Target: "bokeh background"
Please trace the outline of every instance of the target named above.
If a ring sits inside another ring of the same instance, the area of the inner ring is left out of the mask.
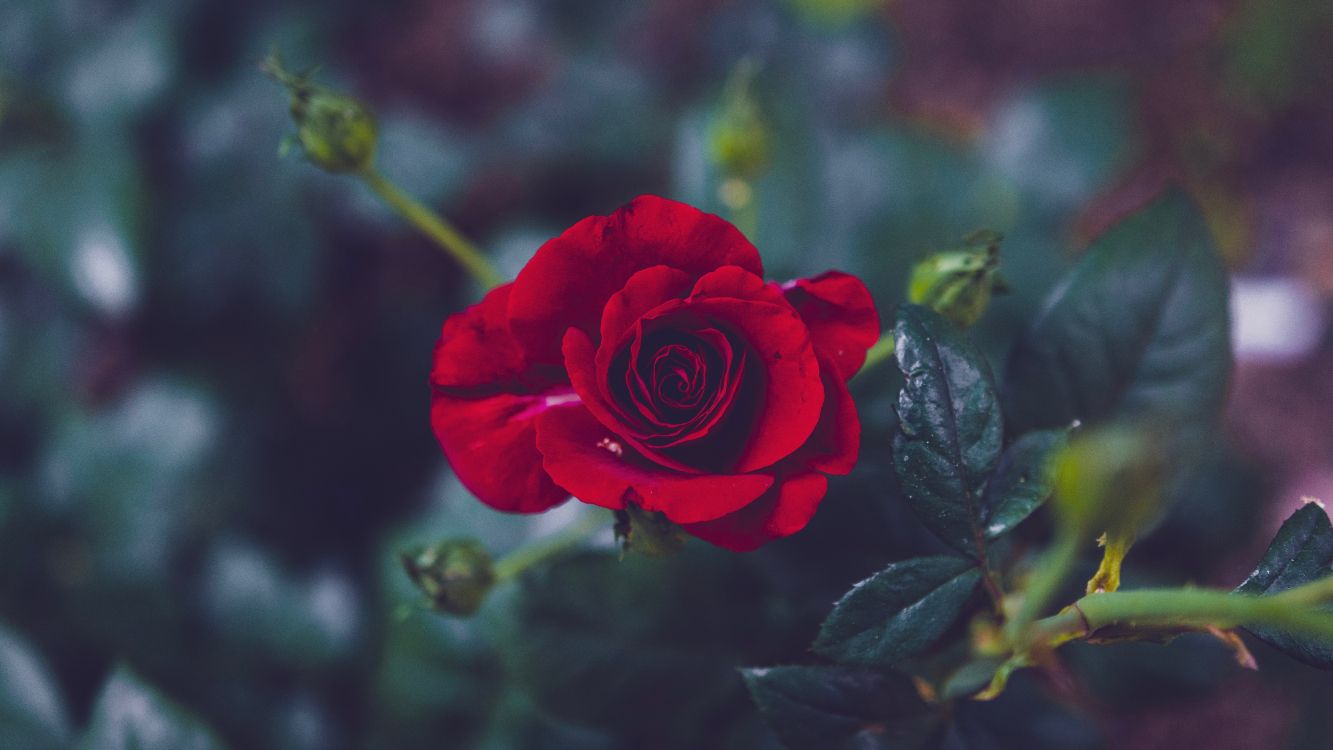
[[[1162,526],[1130,556],[1130,583],[1237,584],[1302,494],[1333,498],[1333,338],[1326,324],[1333,283],[1333,8],[1330,0],[384,0],[0,0],[0,737],[9,748],[66,748],[76,740],[109,673],[124,664],[238,748],[774,748],[733,667],[805,661],[816,625],[845,588],[888,562],[934,549],[897,498],[887,458],[894,376],[889,372],[857,384],[866,431],[861,468],[836,484],[810,530],[746,556],[725,555],[697,542],[670,561],[618,560],[607,533],[598,548],[497,590],[478,617],[461,621],[423,611],[395,556],[406,546],[455,535],[477,536],[498,554],[570,522],[574,507],[531,519],[486,510],[453,479],[429,432],[427,372],[441,321],[477,296],[460,270],[352,181],[275,154],[290,126],[283,91],[256,69],[269,50],[366,101],[379,114],[381,170],[456,222],[513,274],[547,236],[649,191],[729,214],[713,143],[732,71],[749,59],[771,156],[753,182],[753,237],[775,278],[839,268],[865,277],[887,318],[913,262],[983,226],[1005,233],[1003,271],[1011,288],[973,332],[998,361],[1087,237],[1173,178],[1199,200],[1234,276],[1237,368],[1224,429]],[[1333,680],[1256,644],[1261,671],[1245,672],[1213,641],[1185,638],[1170,646],[1069,647],[1070,681],[1022,675],[999,703],[961,707],[954,747],[1327,748]]]

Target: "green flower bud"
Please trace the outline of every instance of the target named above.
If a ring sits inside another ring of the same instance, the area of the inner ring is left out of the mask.
[[[967,327],[979,320],[990,302],[992,293],[1005,291],[1006,287],[998,275],[1000,234],[982,230],[965,239],[966,247],[936,253],[917,264],[913,269],[909,283],[908,295],[911,302],[930,307],[960,327]]]
[[[710,130],[709,146],[712,157],[722,172],[728,176],[751,180],[763,173],[770,161],[770,137],[768,128],[753,92],[753,80],[757,70],[753,62],[747,59],[738,64],[725,85],[718,113]]]
[[[354,98],[316,86],[311,80],[311,73],[295,75],[286,71],[276,56],[271,56],[264,64],[264,70],[286,87],[290,94],[290,113],[298,129],[294,139],[310,162],[331,173],[368,172],[373,166],[377,140],[377,126],[373,116],[366,107]]]
[[[616,511],[615,535],[622,545],[622,550],[632,550],[650,557],[663,557],[672,555],[682,550],[687,537],[681,528],[667,519],[664,514],[645,510],[631,503],[626,503],[626,509]]]
[[[470,615],[476,612],[495,582],[492,558],[485,548],[477,541],[469,539],[453,539],[410,551],[399,556],[404,568],[413,582],[427,597],[437,610],[458,615]]]

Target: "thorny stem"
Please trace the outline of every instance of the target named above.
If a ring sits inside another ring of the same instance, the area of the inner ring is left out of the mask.
[[[515,549],[495,562],[493,570],[497,583],[514,578],[524,571],[549,559],[560,555],[581,544],[597,532],[607,527],[606,519],[601,512],[586,512],[583,516],[562,531],[528,545]]]
[[[505,283],[505,279],[480,251],[455,228],[439,215],[409,195],[373,168],[359,174],[362,180],[387,204],[417,229],[426,235],[469,272],[486,291]]]
[[[1107,629],[1148,632],[1176,628],[1206,628],[1210,626],[1226,629],[1243,626],[1268,627],[1333,641],[1333,613],[1314,608],[1333,600],[1333,575],[1277,594],[1258,596],[1203,589],[1151,589],[1089,594],[1056,615],[1033,622],[1032,630],[1037,639],[1052,647],[1071,640],[1087,638]]]

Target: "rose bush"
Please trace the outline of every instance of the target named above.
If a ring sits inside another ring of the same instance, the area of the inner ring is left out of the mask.
[[[610,215],[588,217],[542,246],[513,282],[492,290],[480,303],[446,320],[434,353],[432,423],[441,447],[463,484],[485,503],[504,512],[540,512],[572,497],[615,510],[631,504],[663,515],[696,536],[731,550],[746,551],[804,528],[827,491],[827,475],[848,473],[857,459],[861,427],[846,385],[880,334],[880,321],[869,292],[857,278],[836,271],[779,285],[765,281],[758,251],[736,228],[720,218],[670,200],[644,195]]]

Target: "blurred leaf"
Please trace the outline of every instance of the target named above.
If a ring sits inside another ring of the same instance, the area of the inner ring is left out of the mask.
[[[76,296],[101,315],[114,318],[131,312],[142,296],[143,258],[141,245],[143,181],[132,155],[130,135],[117,128],[106,128],[60,151],[21,153],[0,161],[0,244],[13,241],[25,263],[59,286],[62,294]]]
[[[1231,366],[1227,278],[1206,225],[1191,199],[1174,189],[1145,208],[1125,218],[1092,243],[1087,252],[1011,352],[1005,385],[1005,404],[1011,430],[1020,433],[1034,428],[1067,426],[1077,420],[1096,423],[1113,417],[1149,414],[1189,422],[1212,419],[1221,407]]]
[[[888,4],[888,0],[787,0],[787,4],[800,14],[805,19],[814,24],[829,26],[837,26],[862,20]]]
[[[1080,535],[1093,534],[1112,528],[1131,530],[1140,527],[1157,506],[1161,488],[1161,466],[1147,431],[1127,424],[1116,424],[1078,432],[1052,455],[1049,477],[1053,487],[1057,511],[1061,519],[1076,529]]]
[[[864,277],[872,289],[885,293],[902,288],[912,265],[933,248],[946,247],[968,231],[988,226],[1014,241],[1018,239],[1011,231],[1027,206],[1013,184],[992,170],[987,170],[978,153],[959,149],[954,141],[929,135],[918,127],[873,131],[869,137],[832,140],[824,168],[837,178],[828,180],[826,204],[820,207],[821,215],[848,234],[858,253],[848,259],[847,268]],[[1016,252],[1006,254],[1006,267],[1014,259],[1022,266],[1028,247],[1013,241],[1007,243]]]
[[[614,554],[584,553],[530,573],[523,580],[512,615],[499,623],[500,651],[512,675],[543,711],[560,720],[613,730],[627,741],[652,739],[654,747],[693,747],[702,742],[707,718],[725,707],[728,700],[744,702],[731,667],[763,656],[764,641],[782,636],[782,623],[766,617],[765,588],[739,557],[694,543],[673,558],[658,559],[630,556],[621,561]]]
[[[1073,210],[1093,199],[1133,157],[1134,87],[1125,77],[1100,73],[1056,76],[1030,87],[1019,88],[995,108],[980,146],[985,165],[1020,192],[1024,210],[1051,213]],[[1054,225],[1048,231],[1058,231]]]
[[[1327,513],[1318,503],[1310,502],[1287,519],[1281,527],[1254,572],[1236,588],[1237,592],[1256,595],[1274,594],[1333,574],[1333,531]],[[1325,669],[1333,669],[1333,644],[1301,636],[1296,636],[1271,628],[1247,628],[1253,635],[1302,662]]]
[[[993,476],[987,484],[983,500],[987,515],[986,537],[994,539],[1012,530],[1050,497],[1052,489],[1048,467],[1051,457],[1066,442],[1067,434],[1064,430],[1033,431],[1019,438],[1002,455]]]
[[[1052,456],[1049,476],[1053,486],[1058,516],[1065,528],[1061,534],[1082,544],[1103,533],[1099,542],[1103,548],[1102,563],[1086,587],[1087,593],[1118,590],[1120,582],[1121,563],[1140,533],[1161,517],[1163,509],[1163,478],[1171,463],[1169,451],[1159,432],[1146,426],[1120,423],[1079,431]]]
[[[890,667],[929,648],[953,623],[980,580],[980,573],[974,561],[963,558],[941,556],[914,559],[892,564],[877,574],[855,585],[836,605],[821,628],[813,650],[838,662],[884,667]]]
[[[1254,502],[1269,491],[1263,473],[1236,452],[1240,447],[1214,446],[1193,471],[1186,475],[1172,493],[1169,511],[1154,531],[1137,545],[1135,555],[1140,562],[1168,574],[1168,580],[1204,580],[1215,574],[1217,549],[1244,549],[1251,543],[1255,528],[1262,528],[1261,515],[1267,511],[1266,503]]]
[[[1265,0],[1249,0],[1238,3],[1221,34],[1221,58],[1223,79],[1232,93],[1237,94],[1261,112],[1272,112],[1290,104],[1300,95],[1320,97],[1325,93],[1329,63],[1319,50],[1333,25],[1333,5],[1325,0],[1287,0],[1280,2]]]
[[[526,750],[614,750],[619,747],[614,737],[605,732],[561,722],[543,714],[533,703],[517,691],[508,691],[492,716],[488,733],[475,745],[475,750],[510,750],[517,747]]]
[[[46,510],[53,516],[77,517],[83,527],[97,583],[162,584],[171,576],[174,555],[180,552],[206,494],[206,487],[198,481],[218,434],[218,415],[212,397],[194,387],[165,380],[144,381],[113,407],[89,416],[73,415],[56,433],[42,469]]]
[[[334,665],[354,657],[361,640],[364,619],[358,594],[348,577],[327,569],[302,576],[285,569],[265,549],[228,539],[214,546],[209,552],[198,584],[205,608],[220,637],[248,657],[262,656],[280,663],[314,667]]]
[[[863,750],[919,747],[924,745],[936,728],[940,718],[921,699],[910,679],[902,675],[865,669],[822,666],[787,666],[741,670],[746,684],[762,715],[790,750],[834,750],[840,748]]]
[[[939,315],[921,306],[900,306],[894,334],[896,358],[906,379],[898,398],[899,431],[894,440],[895,467],[905,495],[924,524],[953,547],[976,559],[983,555],[985,520],[981,492],[1000,454],[1003,429],[999,405],[988,364],[959,330]]]
[[[938,693],[942,699],[947,700],[975,695],[990,686],[997,672],[1005,665],[1008,660],[1000,657],[981,657],[965,662],[948,674],[938,687]]]
[[[109,24],[101,24],[85,43],[69,51],[69,67],[62,92],[68,105],[78,116],[81,123],[99,127],[138,117],[167,89],[176,70],[171,47],[174,40],[165,9],[151,10],[145,8]]]
[[[50,750],[67,747],[71,731],[68,713],[57,684],[35,652],[16,633],[0,626],[0,747],[30,750]]]
[[[221,750],[223,746],[207,727],[122,666],[116,669],[102,690],[94,707],[91,722],[81,746],[85,750]]]

